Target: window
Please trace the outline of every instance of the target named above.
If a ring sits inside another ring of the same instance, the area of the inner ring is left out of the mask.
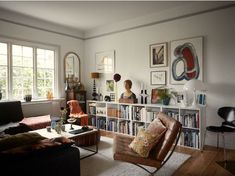
[[[26,94],[31,94],[33,97],[33,99],[39,99],[46,98],[47,91],[52,91],[54,96],[56,94],[55,91],[55,61],[56,49],[50,49],[53,47],[37,47],[28,45],[11,43],[5,42],[0,42],[0,87],[2,91],[2,99],[15,99],[22,100]]]
[[[7,64],[7,60],[8,56],[7,51],[7,44],[5,43],[0,43],[0,89],[2,92],[2,99],[6,99],[7,95],[8,97],[7,92],[8,92],[7,89],[8,79]]]
[[[40,97],[41,98],[45,96],[47,91],[51,91],[54,92],[54,52],[49,50],[39,49],[37,49],[37,89],[38,97]]]

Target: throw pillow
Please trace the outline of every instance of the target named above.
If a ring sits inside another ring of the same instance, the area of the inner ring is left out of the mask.
[[[159,118],[155,118],[149,125],[146,130],[152,133],[156,133],[155,134],[157,133],[158,135],[162,135],[163,132],[163,135],[166,130],[166,128],[163,124]]]
[[[141,128],[138,132],[136,137],[134,139],[129,145],[130,148],[141,156],[144,157],[148,157],[150,150],[155,146],[156,142],[158,139],[158,135],[155,134],[147,131],[145,129]]]

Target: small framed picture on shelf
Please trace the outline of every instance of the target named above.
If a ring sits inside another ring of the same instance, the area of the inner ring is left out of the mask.
[[[115,93],[110,93],[110,99],[111,101],[115,101]]]
[[[164,43],[154,44],[150,45],[150,67],[163,67],[167,66],[167,44],[166,42]]]
[[[200,106],[206,106],[206,94],[202,93],[198,93],[200,94],[197,94],[197,104]]]
[[[154,89],[152,89],[151,94],[151,103],[154,104],[160,104],[161,102],[161,100],[159,96],[159,91],[162,91],[162,89],[156,88]]]
[[[166,85],[166,71],[151,71],[150,75],[150,79],[151,85]]]

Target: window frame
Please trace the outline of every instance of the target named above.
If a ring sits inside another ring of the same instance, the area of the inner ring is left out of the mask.
[[[46,99],[46,95],[45,98],[39,98],[37,95],[37,49],[51,50],[54,51],[54,97],[57,98],[59,97],[59,70],[59,55],[60,47],[57,45],[49,44],[38,42],[32,41],[28,41],[2,37],[0,35],[0,42],[2,43],[6,43],[7,45],[7,89],[6,87],[8,98],[5,100],[10,100],[14,99],[13,96],[13,65],[12,58],[13,60],[12,53],[12,45],[17,45],[29,47],[33,48],[33,96],[34,94],[33,100],[41,100]]]

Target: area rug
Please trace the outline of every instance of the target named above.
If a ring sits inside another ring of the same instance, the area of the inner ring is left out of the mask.
[[[134,165],[124,162],[117,161],[113,160],[113,149],[112,151],[113,140],[112,138],[104,137],[102,135],[99,145],[99,150],[98,154],[96,154],[90,157],[81,160],[81,176],[148,176],[149,174],[145,171]],[[169,176],[173,174],[186,160],[190,158],[190,155],[183,154],[176,152],[174,152],[170,159],[168,161],[155,175],[160,176]],[[89,152],[85,150],[80,148],[80,151],[81,157],[86,155],[90,153]],[[149,169],[154,170],[154,168],[148,167]]]

